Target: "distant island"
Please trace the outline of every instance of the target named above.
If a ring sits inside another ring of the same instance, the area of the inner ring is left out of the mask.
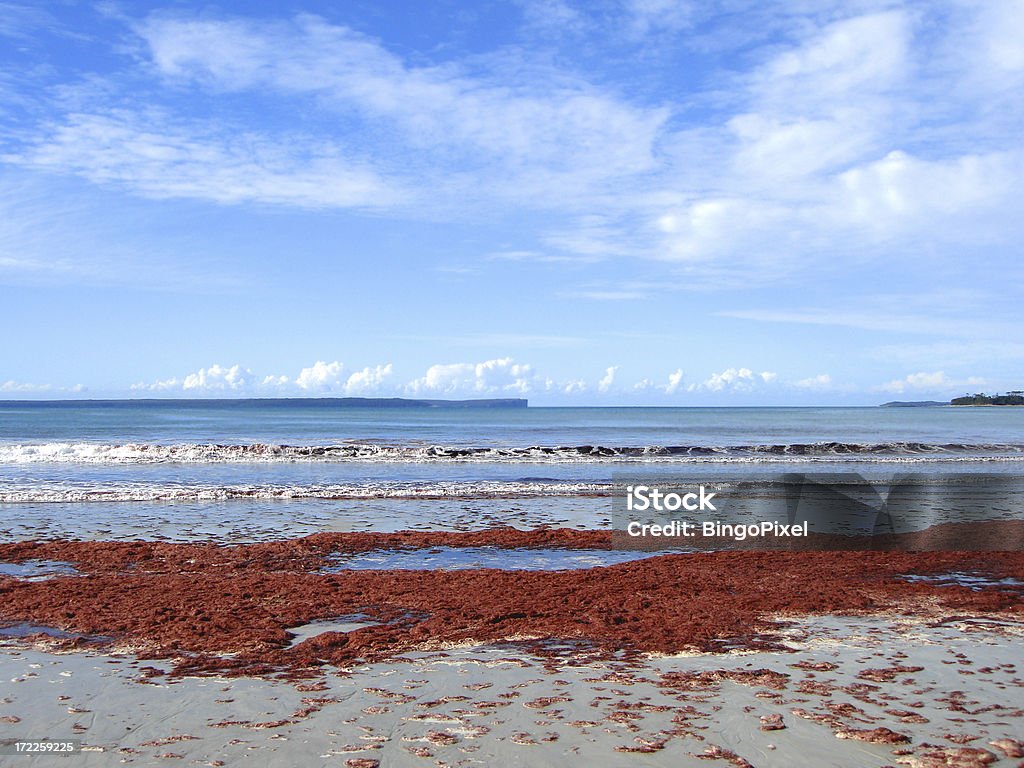
[[[950,401],[950,405],[957,406],[975,406],[982,405],[1005,406],[1024,406],[1024,391],[1018,390],[1011,391],[1004,395],[990,395],[982,393],[978,393],[955,398]]]
[[[946,406],[950,404],[950,403],[942,401],[890,401],[892,402],[883,403],[880,407],[923,407]]]
[[[346,397],[339,398],[324,397],[320,398],[187,398],[108,399],[42,400],[0,401],[4,407],[38,408],[51,406],[70,407],[90,407],[95,406],[130,407],[142,404],[155,406],[236,407],[242,408],[275,405],[316,408],[328,407],[347,408],[492,408],[503,409],[528,407],[528,400],[524,398],[503,398],[456,400],[391,398]]]
[[[978,393],[955,398],[948,402],[931,400],[923,401],[892,401],[884,403],[879,407],[926,407],[949,406],[1024,406],[1024,390],[1014,390],[1004,394],[989,395],[984,393]]]

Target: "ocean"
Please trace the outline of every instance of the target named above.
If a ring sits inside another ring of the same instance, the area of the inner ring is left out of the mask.
[[[767,472],[842,471],[883,478],[901,472],[1019,477],[1024,469],[1024,408],[537,408],[353,407],[307,400],[225,401],[211,400],[0,402],[0,536],[7,540],[39,538],[201,540],[231,543],[284,539],[324,531],[469,530],[493,526],[608,528],[616,482],[625,475],[688,477],[700,482]]]
[[[7,681],[0,711],[0,751],[44,739],[71,746],[85,765],[165,763],[298,765],[403,766],[417,764],[557,765],[580,758],[596,765],[694,765],[713,759],[773,766],[888,763],[896,744],[913,758],[1018,751],[1024,562],[1024,408],[365,408],[315,402],[0,403],[0,672]],[[625,486],[684,488],[721,506],[691,514],[748,531],[621,543]],[[810,540],[746,529],[810,519],[815,525]],[[881,551],[889,540],[908,543],[897,552]]]

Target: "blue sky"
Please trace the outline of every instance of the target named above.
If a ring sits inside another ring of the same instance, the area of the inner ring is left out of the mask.
[[[188,3],[0,3],[0,398],[387,395],[438,397],[526,396],[535,404],[823,404],[930,398],[1024,387],[1021,323],[1024,158],[1024,2],[719,2],[522,0],[518,2]]]

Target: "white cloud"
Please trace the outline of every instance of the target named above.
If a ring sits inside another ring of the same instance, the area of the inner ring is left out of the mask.
[[[186,375],[180,379],[175,377],[150,383],[136,383],[129,388],[134,391],[152,391],[156,392],[177,391],[196,393],[209,392],[238,392],[250,388],[255,381],[253,373],[237,364],[229,367],[215,364]]]
[[[1015,367],[1019,365],[1018,361],[1024,359],[1024,343],[1006,340],[989,340],[978,338],[973,338],[968,340],[942,341],[930,343],[913,343],[885,344],[871,350],[872,357],[884,361],[899,360],[906,364],[926,366],[930,363],[951,366],[983,363],[991,365],[991,361],[998,360]]]
[[[582,393],[587,391],[588,389],[586,382],[581,379],[574,379],[576,380],[571,380],[564,383],[561,388],[563,393],[569,395]]]
[[[433,343],[443,342],[448,345],[491,347],[526,347],[531,349],[544,348],[573,347],[588,344],[588,339],[578,336],[570,336],[547,334],[506,333],[483,333],[428,335],[403,335],[394,337],[418,342]]]
[[[968,47],[967,54],[978,57],[986,70],[993,68],[1000,72],[1016,74],[1024,73],[1024,9],[1024,5],[1018,0],[991,0],[980,6],[980,13],[972,29],[975,44]]]
[[[740,391],[749,390],[759,385],[773,382],[777,377],[777,373],[766,371],[757,374],[747,368],[729,368],[719,373],[714,373],[698,387],[715,392],[726,390],[733,391]]]
[[[62,31],[60,25],[51,13],[41,8],[19,3],[0,2],[0,35],[21,40],[31,40],[31,32],[39,28],[45,28],[58,33]]]
[[[345,384],[344,390],[347,395],[358,395],[375,393],[379,391],[385,379],[391,375],[392,371],[391,363],[382,366],[378,365],[372,368],[367,367],[350,375]]]
[[[584,16],[563,0],[518,0],[518,4],[522,7],[525,19],[530,26],[543,31],[561,34],[580,31],[587,25]]]
[[[695,9],[691,3],[678,0],[626,0],[625,5],[627,27],[631,35],[640,38],[654,33],[678,31],[691,25]]]
[[[647,295],[643,292],[638,290],[583,290],[568,294],[574,297],[583,298],[598,301],[628,301],[644,299]]]
[[[829,388],[832,383],[831,375],[823,373],[793,382],[795,387],[803,389],[822,389]]]
[[[229,367],[216,364],[181,377],[173,377],[149,383],[137,383],[130,388],[134,391],[173,394],[231,394],[235,396],[379,396],[406,395],[416,397],[473,397],[502,396],[517,397],[541,393],[575,395],[587,392],[611,393],[619,366],[609,366],[601,379],[592,384],[580,379],[557,380],[538,374],[532,365],[518,362],[509,356],[482,361],[431,365],[422,376],[403,384],[388,384],[395,371],[391,363],[369,366],[349,372],[343,362],[318,360],[292,377],[282,374],[257,374],[239,365]],[[15,383],[0,386],[14,391]]]
[[[665,388],[666,394],[671,395],[677,392],[682,384],[684,375],[683,370],[680,368],[668,376],[668,383]]]
[[[169,80],[196,83],[216,91],[256,91],[270,95],[299,95],[316,99],[321,107],[336,110],[365,134],[364,148],[374,153],[377,162],[414,157],[420,169],[447,162],[450,150],[475,157],[477,170],[502,168],[502,185],[486,171],[477,189],[488,196],[544,194],[546,203],[558,196],[547,190],[558,181],[575,184],[579,193],[595,182],[654,169],[653,142],[668,113],[666,109],[638,107],[556,69],[539,80],[508,81],[509,71],[491,74],[454,63],[438,66],[410,64],[373,39],[307,14],[287,23],[272,24],[235,20],[205,20],[153,16],[136,28],[148,46],[155,68]],[[428,183],[432,196],[470,180],[464,175],[446,173],[432,177]],[[380,135],[388,135],[387,145],[380,145]]]
[[[550,84],[543,94],[516,91],[475,78],[452,67],[411,67],[378,43],[345,27],[333,26],[313,16],[301,16],[293,24],[271,27],[239,21],[187,21],[155,17],[138,29],[148,43],[156,66],[166,75],[215,83],[221,88],[244,89],[268,87],[287,92],[313,93],[344,109],[355,108],[377,117],[395,120],[415,141],[428,145],[466,143],[486,151],[531,162],[540,156],[549,160],[566,150],[577,158],[602,155],[605,162],[635,171],[650,167],[649,140],[665,114],[632,109],[586,87]]]
[[[378,391],[392,371],[391,364],[366,367],[345,377],[343,364],[337,360],[332,362],[318,361],[312,365],[301,369],[294,378],[281,374],[257,375],[250,370],[237,365],[229,367],[216,364],[181,377],[174,377],[149,383],[137,383],[130,388],[135,391],[199,393],[232,393],[236,395],[284,395],[293,394],[310,395],[332,393],[349,395],[374,393]]]
[[[317,361],[312,366],[302,369],[294,381],[295,385],[303,390],[330,390],[341,387],[341,376],[344,365],[337,361],[329,363],[322,361]]]
[[[778,55],[759,74],[760,93],[780,106],[785,102],[806,112],[818,108],[823,102],[829,105],[848,103],[851,96],[861,98],[896,84],[904,75],[910,32],[910,20],[907,13],[900,10],[856,16],[834,22],[817,31],[800,45]]]
[[[468,55],[460,47],[402,48],[308,14],[276,22],[159,12],[134,25],[137,46],[131,67],[75,85],[65,82],[47,106],[52,118],[7,141],[4,161],[38,170],[64,172],[152,197],[326,208],[367,208],[395,215],[462,216],[470,204],[523,218],[527,235],[482,260],[553,263],[632,257],[673,262],[667,271],[687,269],[686,290],[709,283],[724,286],[806,276],[810,267],[834,270],[890,259],[900,245],[931,266],[961,266],[964,254],[944,246],[966,240],[1017,243],[1024,230],[1017,208],[1024,189],[1024,154],[1020,147],[1024,13],[1018,0],[863,12],[885,3],[808,4],[766,9],[749,2],[742,12],[672,0],[626,0],[600,10],[560,0],[522,0],[529,21],[518,42]],[[644,71],[583,66],[606,53],[596,46],[572,67],[558,68],[529,23],[570,26],[614,47],[658,31],[688,31],[677,49],[695,57],[693,74],[645,50]],[[609,283],[561,295],[610,301],[644,299],[650,287]],[[34,271],[42,260],[5,254],[0,269]],[[264,124],[232,109],[242,104],[280,117]],[[710,79],[700,48],[720,44]],[[705,21],[724,34],[712,44],[702,31]]]
[[[179,121],[158,111],[138,112],[118,109],[105,114],[78,113],[67,115],[62,123],[41,128],[42,138],[33,146],[4,159],[27,167],[77,174],[97,183],[127,186],[144,195],[159,198],[200,198],[222,203],[254,202],[312,207],[374,207],[398,204],[405,194],[361,161],[345,157],[341,150],[329,142],[310,142]]]
[[[962,380],[955,380],[950,378],[942,371],[912,373],[901,379],[894,380],[880,386],[880,390],[893,393],[916,392],[946,392],[966,387],[976,387],[984,385],[984,379],[972,376]]]
[[[1024,157],[1018,139],[1022,111],[1010,88],[992,87],[991,82],[1017,83],[1017,73],[986,70],[989,104],[979,102],[973,78],[963,61],[938,55],[948,31],[916,12],[892,10],[853,16],[819,26],[806,14],[789,26],[799,34],[751,72],[738,75],[714,98],[722,120],[662,134],[660,144],[674,173],[655,179],[618,218],[606,217],[601,237],[606,255],[642,255],[687,265],[697,275],[713,275],[721,283],[722,270],[750,279],[775,280],[805,273],[809,265],[865,263],[899,243],[934,261],[958,262],[948,246],[978,241],[1011,243],[1024,233],[1016,208],[1024,187]],[[560,231],[557,242],[569,251],[593,250],[589,227],[581,224],[578,232]],[[1016,30],[1022,12],[1002,6],[994,14]],[[990,23],[983,43],[996,49],[1013,35],[997,36]],[[999,60],[1012,63],[1021,45],[1014,39]]]
[[[159,380],[150,383],[140,382],[130,385],[129,389],[132,391],[147,391],[158,392],[175,390],[180,388],[181,382],[175,377],[167,379]]]
[[[237,364],[228,368],[217,365],[213,365],[206,369],[202,369],[186,376],[182,383],[182,389],[187,390],[235,390],[244,388],[250,383],[252,372],[247,370],[243,370]]]
[[[76,108],[36,128],[19,149],[0,157],[12,164],[82,176],[96,183],[121,186],[154,198],[200,198],[226,204],[253,202],[314,208],[374,208],[463,211],[469,200],[564,208],[587,207],[593,196],[606,193],[609,182],[658,170],[654,144],[670,113],[669,108],[639,104],[553,65],[523,59],[512,66],[471,60],[435,65],[410,62],[377,40],[307,14],[279,23],[234,19],[187,18],[156,14],[133,26],[150,58],[150,69],[161,79],[132,93],[130,100],[114,97],[118,80],[66,89],[64,102]],[[278,131],[250,119],[236,119],[220,105],[225,93],[244,93],[279,111],[283,99],[290,114],[296,98],[306,100],[312,112],[334,119],[305,121]],[[167,107],[167,93],[194,85],[188,117]],[[549,14],[568,7],[546,2]],[[522,50],[506,55],[527,57]]]
[[[850,310],[815,308],[799,308],[790,310],[758,309],[723,310],[715,313],[720,316],[743,319],[764,323],[787,323],[844,327],[881,332],[890,334],[896,329],[905,334],[946,334],[954,337],[978,339],[1001,333],[1009,334],[1014,332],[1017,323],[1003,321],[995,318],[978,320],[971,317],[957,317],[950,314],[956,307],[911,307],[896,308],[881,304],[874,307]],[[862,304],[871,305],[868,300]]]
[[[6,393],[25,394],[34,394],[57,393],[77,394],[86,391],[86,387],[81,384],[77,384],[69,387],[50,385],[52,384],[40,384],[25,382],[20,382],[13,380],[7,380],[0,383],[0,392]]]
[[[512,393],[521,395],[529,393],[538,382],[530,365],[516,363],[512,358],[506,357],[475,363],[436,364],[430,367],[423,376],[408,383],[405,388],[407,392],[418,395],[425,393],[448,394]]]
[[[1020,158],[1003,152],[981,156],[965,155],[943,162],[925,161],[895,149],[879,161],[854,168],[839,175],[838,180],[841,187],[837,216],[876,230],[888,232],[924,221],[931,222],[937,217],[947,217],[986,203],[1004,198],[1012,189],[1020,174],[1013,168],[1020,165]]]

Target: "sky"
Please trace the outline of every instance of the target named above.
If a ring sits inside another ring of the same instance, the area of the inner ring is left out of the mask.
[[[1021,312],[1024,278],[1024,0],[969,2],[569,0],[366,2],[0,2],[0,398],[395,396],[444,398],[526,397],[535,405],[778,405],[869,404],[1024,388]]]

